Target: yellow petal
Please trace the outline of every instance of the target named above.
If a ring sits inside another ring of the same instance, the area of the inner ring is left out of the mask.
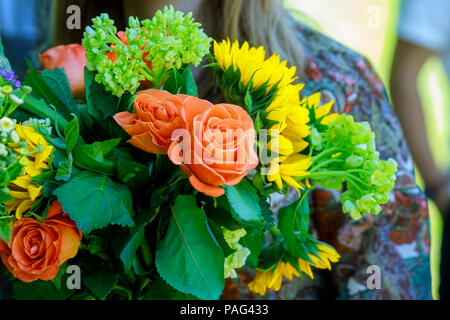
[[[321,94],[322,93],[318,92],[314,94],[313,94],[310,96],[305,98],[303,101],[306,101],[308,105],[309,108],[316,108],[320,103]]]
[[[27,189],[29,184],[31,183],[31,177],[28,175],[18,176],[14,181],[10,182],[14,184],[16,184],[15,185],[24,189]]]
[[[321,124],[327,125],[331,122],[335,120],[338,116],[338,113],[335,113],[331,114],[327,116],[322,119]]]
[[[41,195],[42,186],[36,186],[32,184],[31,183],[28,187],[28,192],[30,199],[34,201],[37,197]]]
[[[18,191],[10,190],[9,193],[12,196],[17,199],[23,199],[21,200],[29,199],[29,193],[26,191]]]
[[[29,200],[25,200],[20,203],[20,204],[17,208],[15,214],[15,215],[17,219],[21,219],[23,215],[23,213],[30,209],[34,202],[34,201]]]
[[[328,115],[334,103],[334,100],[333,100],[315,109],[315,113],[316,119],[318,119],[324,116]]]
[[[301,271],[306,274],[312,279],[314,279],[314,276],[311,269],[310,263],[304,260],[299,258],[299,266]]]

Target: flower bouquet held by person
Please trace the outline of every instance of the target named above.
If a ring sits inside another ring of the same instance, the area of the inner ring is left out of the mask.
[[[275,54],[267,58],[265,50],[229,40],[213,41],[191,17],[170,7],[157,12],[153,18],[141,21],[131,16],[126,31],[118,31],[106,13],[96,17],[85,31],[82,43],[52,48],[39,56],[46,70],[37,71],[28,62],[29,72],[21,85],[3,58],[0,81],[1,129],[0,157],[1,165],[0,257],[13,283],[13,298],[102,299],[118,295],[128,299],[218,299],[222,294],[225,278],[237,278],[236,268],[249,268],[254,276],[248,288],[262,296],[269,290],[279,290],[284,278],[312,276],[316,269],[330,268],[341,257],[333,247],[316,239],[309,231],[308,192],[317,185],[344,191],[341,198],[343,211],[356,220],[366,214],[378,214],[395,184],[396,163],[392,159],[382,162],[376,149],[375,137],[368,123],[357,123],[348,115],[329,114],[333,103],[320,104],[320,93],[302,97],[302,86],[294,75],[296,70]],[[191,68],[205,61],[214,71],[215,89],[223,101],[218,104],[199,98]],[[271,195],[288,193],[291,187],[298,192],[298,200],[282,209],[275,215],[271,209]],[[78,291],[66,287],[67,270],[73,265],[78,266],[82,276]]]

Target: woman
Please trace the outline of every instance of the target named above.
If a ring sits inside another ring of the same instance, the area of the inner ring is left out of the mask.
[[[315,280],[298,279],[284,285],[279,292],[271,292],[264,298],[293,299],[309,298],[352,299],[431,299],[430,281],[428,212],[426,198],[415,183],[413,163],[399,124],[390,105],[383,85],[370,64],[364,57],[351,51],[333,40],[294,21],[278,0],[187,0],[168,1],[162,0],[136,0],[118,2],[90,1],[80,1],[82,16],[82,30],[69,30],[65,29],[66,9],[74,1],[57,1],[55,27],[55,44],[81,42],[82,31],[92,18],[101,12],[108,12],[115,20],[118,27],[131,15],[143,19],[151,16],[164,5],[173,4],[175,9],[193,12],[208,34],[216,39],[229,38],[248,42],[255,46],[264,45],[269,55],[276,52],[297,67],[299,77],[306,85],[303,91],[304,96],[321,90],[323,102],[335,100],[335,112],[350,113],[359,121],[369,121],[377,136],[377,146],[383,159],[393,157],[399,164],[398,181],[392,199],[378,216],[368,216],[358,221],[353,221],[341,212],[338,193],[325,190],[315,190],[311,197],[313,229],[319,238],[334,246],[342,255],[340,263],[335,265],[332,272],[317,273]],[[251,279],[250,273],[242,271],[239,282],[229,281],[222,298],[262,298],[248,291],[247,284]],[[210,70],[198,68],[196,72],[201,96],[212,98]],[[366,284],[369,275],[367,271],[372,264],[380,268],[381,288],[369,290]],[[286,197],[273,201],[275,211],[296,199],[295,192]]]

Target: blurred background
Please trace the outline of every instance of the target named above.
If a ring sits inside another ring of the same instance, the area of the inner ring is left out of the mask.
[[[287,6],[292,9],[294,16],[306,24],[322,32],[365,55],[372,61],[388,89],[390,85],[391,73],[398,37],[398,24],[402,0],[286,0]],[[450,157],[449,142],[450,96],[449,83],[442,59],[436,55],[431,55],[422,66],[417,81],[417,85],[422,103],[428,139],[434,160],[442,172],[448,172],[450,167]],[[13,58],[11,62],[19,75],[23,77],[25,71],[24,56],[31,56],[38,57],[36,53],[41,52],[50,36],[50,32],[47,26],[38,25],[34,19],[39,9],[50,17],[51,7],[51,0],[0,0],[0,16],[1,32],[6,55]],[[433,296],[438,298],[440,252],[442,229],[442,220],[436,206],[430,200],[430,220],[432,239],[431,265]],[[424,183],[417,169],[416,175],[419,185],[424,189]],[[17,23],[19,16],[27,18],[25,23]],[[430,5],[431,1],[423,0],[417,0]],[[7,41],[12,38],[16,41]]]
[[[398,38],[398,28],[401,0],[347,0],[343,1],[329,0],[288,0],[287,5],[294,10],[294,15],[303,22],[367,56],[373,63],[385,84],[386,88],[390,88],[391,71]],[[420,72],[417,80],[417,84],[423,109],[428,138],[434,160],[440,169],[444,172],[448,172],[450,165],[449,135],[450,103],[449,81],[441,58],[436,55],[427,59]],[[442,220],[438,210],[432,201],[429,201],[430,208],[431,242],[431,265],[433,297],[438,298],[440,252],[442,233]],[[424,189],[424,183],[417,169],[416,175],[419,186]],[[426,4],[435,5],[434,1],[421,0]],[[402,0],[407,2],[412,0]]]

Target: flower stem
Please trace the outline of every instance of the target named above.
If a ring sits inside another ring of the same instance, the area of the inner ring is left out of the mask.
[[[150,249],[147,242],[145,241],[144,241],[140,248],[141,248],[142,255],[144,260],[144,263],[147,265],[145,266],[150,266],[152,259]]]
[[[145,70],[142,68],[141,67],[140,72],[148,81],[149,81],[153,83],[155,82],[155,78]]]
[[[317,162],[324,157],[331,153],[338,152],[340,149],[336,147],[331,147],[333,148],[328,149],[324,151],[323,151],[314,157],[312,160],[314,163]]]
[[[344,160],[338,159],[330,159],[328,160],[323,162],[314,167],[310,170],[311,173],[314,172],[320,168],[321,168],[330,164],[335,163],[340,163],[344,162]]]
[[[115,291],[119,291],[123,293],[125,293],[125,297],[129,300],[131,300],[133,299],[131,290],[125,288],[125,287],[118,285],[117,285],[113,288],[113,292],[115,289]]]

